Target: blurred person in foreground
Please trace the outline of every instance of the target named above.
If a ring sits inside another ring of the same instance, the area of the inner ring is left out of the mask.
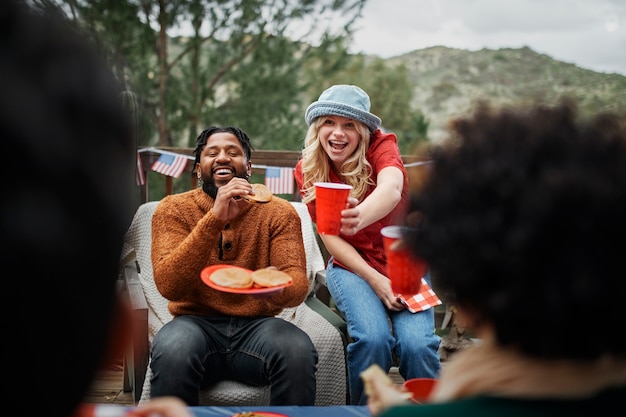
[[[294,324],[275,316],[287,307],[299,306],[307,296],[306,258],[299,215],[291,203],[275,196],[263,203],[249,201],[254,191],[250,182],[252,147],[250,138],[242,129],[232,126],[210,126],[198,135],[194,152],[196,170],[201,187],[182,193],[167,196],[156,206],[152,222],[152,254],[155,284],[162,295],[169,300],[168,307],[174,318],[163,326],[154,337],[151,349],[151,397],[177,396],[190,405],[199,405],[200,389],[226,379],[239,381],[253,386],[270,385],[270,405],[314,405],[316,389],[317,351],[308,334]],[[229,293],[209,287],[200,278],[201,271],[208,266],[221,264],[236,266],[253,271],[268,268],[277,269],[291,276],[294,283],[278,292],[259,295]]]
[[[331,256],[326,267],[327,287],[338,309],[347,322],[350,339],[347,350],[350,403],[362,405],[367,402],[359,374],[371,364],[377,364],[387,372],[393,364],[394,354],[399,358],[399,373],[406,379],[420,377],[437,377],[441,368],[438,350],[440,339],[435,333],[433,305],[413,303],[415,299],[430,299],[430,274],[426,272],[419,294],[397,294],[391,288],[381,229],[402,221],[406,215],[409,199],[408,175],[403,163],[395,134],[380,130],[381,119],[370,111],[370,98],[364,90],[355,85],[339,84],[328,88],[305,110],[305,120],[308,126],[301,159],[297,163],[294,174],[299,190],[313,220],[317,221],[316,210],[315,182],[345,183],[354,187],[342,213],[342,227],[339,235],[319,235]]]
[[[11,377],[11,400],[26,414],[46,412],[60,416],[76,415],[97,371],[113,363],[129,339],[128,314],[116,293],[118,263],[124,235],[132,216],[131,196],[135,153],[130,124],[119,95],[120,89],[107,66],[99,57],[88,36],[54,9],[42,9],[22,0],[3,0],[0,4],[0,130],[4,156],[23,163],[15,172],[5,171],[2,209],[0,213],[2,249],[0,263],[18,272],[5,282],[4,295],[16,303],[7,314],[5,333],[5,357],[19,368]],[[136,416],[158,415],[170,417],[189,417],[186,406],[177,399],[163,399],[130,412]]]
[[[626,292],[623,257],[626,250],[626,123],[623,117],[607,114],[583,117],[567,99],[557,105],[494,109],[482,103],[472,117],[453,121],[450,140],[434,150],[432,171],[422,191],[413,198],[407,222],[416,228],[402,242],[428,262],[441,287],[452,292],[459,319],[479,337],[477,345],[455,355],[443,369],[441,378],[425,405],[399,405],[403,396],[395,386],[385,384],[383,377],[370,380],[369,408],[374,416],[592,416],[600,410],[625,410],[626,400],[626,344],[616,335],[626,327],[626,310],[623,305]]]

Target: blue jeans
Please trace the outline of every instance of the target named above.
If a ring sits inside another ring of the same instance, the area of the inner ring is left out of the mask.
[[[151,350],[151,367],[153,374],[151,381],[151,397],[172,395],[180,398],[190,406],[199,406],[199,389],[225,379],[238,381],[254,386],[271,385],[270,396],[270,405],[314,405],[316,386],[315,375],[318,357],[315,347],[307,334],[296,326],[281,319],[272,317],[208,317],[187,315],[177,317],[163,326],[154,338]]]
[[[399,357],[399,372],[404,379],[423,377],[437,378],[441,367],[438,352],[440,338],[434,332],[434,308],[413,314],[407,310],[397,312],[388,310],[367,282],[357,275],[329,262],[326,271],[327,287],[338,309],[347,322],[349,335],[351,340],[347,347],[348,376],[351,405],[365,405],[367,400],[359,374],[368,367],[375,363],[388,372],[393,364],[392,351]],[[424,277],[430,283],[430,274]]]

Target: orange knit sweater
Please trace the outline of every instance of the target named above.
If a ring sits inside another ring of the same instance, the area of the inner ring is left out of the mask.
[[[188,314],[211,316],[223,315],[234,316],[274,316],[285,308],[299,305],[307,296],[308,282],[306,274],[306,260],[299,215],[289,201],[274,196],[269,203],[250,203],[237,218],[225,222],[214,216],[211,209],[215,201],[199,188],[187,192],[166,196],[156,208],[152,222],[152,259],[156,286],[163,296],[169,300],[169,310],[174,316]],[[216,264],[229,264],[253,270],[274,266],[292,276],[294,284],[273,295],[261,297],[227,293],[215,290],[204,284],[200,277],[200,272],[204,267]]]

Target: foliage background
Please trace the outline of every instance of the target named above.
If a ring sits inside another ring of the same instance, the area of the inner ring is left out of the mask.
[[[372,111],[389,121],[387,128],[397,131],[402,148],[417,137],[426,140],[427,125],[419,112],[410,107],[412,85],[403,66],[387,67],[383,60],[349,55],[346,50],[355,23],[359,19],[365,0],[65,0],[47,1],[61,6],[68,15],[93,31],[119,77],[137,97],[140,119],[138,145],[193,147],[199,131],[213,124],[240,126],[250,134],[257,149],[278,149],[299,150],[306,128],[303,118],[304,108],[332,83],[348,83],[361,85],[372,97]],[[392,100],[384,99],[394,91],[398,92]],[[421,121],[416,132],[414,117]]]
[[[445,137],[445,125],[450,118],[466,113],[479,98],[506,104],[536,99],[553,101],[564,95],[573,96],[585,111],[612,110],[626,113],[626,76],[598,73],[556,60],[527,48],[469,51],[440,47],[417,50],[385,60],[375,56],[349,54],[346,48],[366,0],[32,0],[51,6],[59,6],[69,16],[90,29],[126,89],[136,93],[139,117],[138,146],[193,147],[200,131],[212,124],[240,126],[250,134],[257,149],[300,150],[306,129],[303,117],[305,108],[326,88],[335,83],[358,84],[370,94],[373,112],[382,118],[384,130],[396,132],[402,153],[426,153],[429,146]]]

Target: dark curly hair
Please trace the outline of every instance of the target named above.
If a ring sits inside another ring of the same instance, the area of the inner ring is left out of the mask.
[[[196,140],[196,147],[193,152],[195,156],[195,164],[200,163],[200,156],[207,142],[209,137],[215,133],[231,133],[238,138],[243,148],[245,154],[248,161],[250,161],[253,148],[250,139],[246,132],[239,128],[234,126],[227,126],[223,127],[219,126],[211,126],[200,133]]]
[[[420,191],[412,196],[411,209],[420,219],[414,232],[404,238],[415,254],[428,260],[436,287],[452,296],[453,302],[476,314],[480,320],[493,324],[498,344],[515,347],[528,355],[545,358],[594,359],[606,354],[625,355],[626,344],[613,335],[626,327],[626,309],[622,303],[626,292],[626,282],[623,258],[626,253],[626,125],[623,116],[607,113],[583,117],[569,99],[552,106],[537,104],[528,107],[495,109],[486,103],[480,103],[471,117],[454,120],[450,126],[450,140],[433,149],[433,164],[430,176]]]

